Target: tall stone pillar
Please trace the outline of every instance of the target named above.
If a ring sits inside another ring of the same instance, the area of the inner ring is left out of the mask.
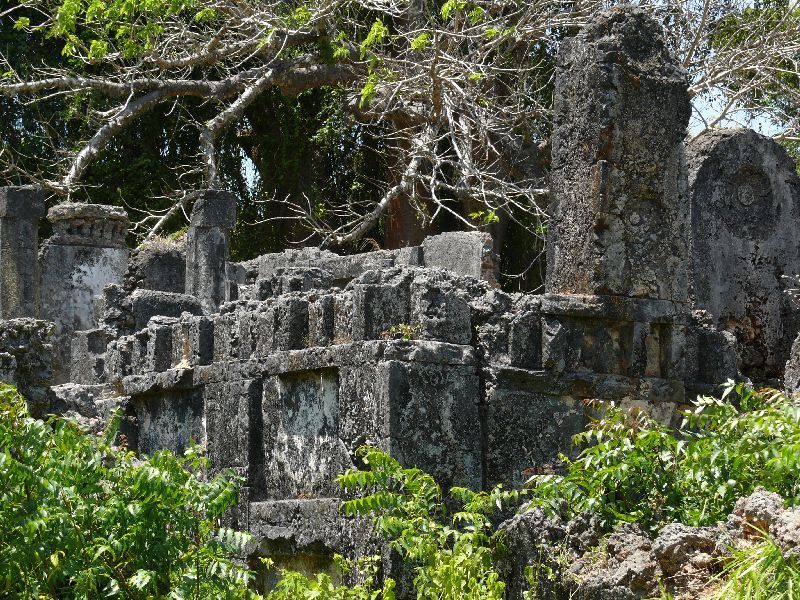
[[[209,314],[217,311],[220,305],[229,299],[228,266],[229,253],[228,232],[234,227],[236,220],[236,198],[234,194],[224,191],[206,190],[195,203],[191,213],[189,231],[187,235],[186,268],[186,293],[198,297],[205,313]]]
[[[583,397],[612,399],[647,406],[658,417],[668,420],[675,405],[683,401],[685,329],[689,317],[687,279],[689,210],[683,142],[690,113],[687,74],[665,45],[661,27],[641,10],[625,5],[605,12],[563,44],[557,60],[552,145],[551,198],[546,293],[542,299],[543,366],[563,379],[584,381]]]
[[[40,302],[40,274],[37,256],[38,252],[38,227],[40,218],[45,215],[45,192],[39,188],[31,186],[23,187],[0,187],[0,319],[11,319],[21,317],[38,317]]]
[[[549,229],[546,292],[560,294],[596,294],[687,301],[688,216],[689,208],[682,146],[691,110],[686,72],[664,43],[661,27],[641,10],[621,6],[602,14],[571,39],[564,42],[558,56],[554,98],[554,129],[552,138],[551,221]]]
[[[65,203],[51,208],[47,216],[53,226],[53,235],[44,243],[41,257],[42,279],[42,318],[55,323],[55,383],[62,383],[68,379],[70,368],[71,342],[75,332],[97,328],[99,323],[95,302],[108,284],[121,284],[126,271],[129,253],[125,241],[128,225],[128,219],[124,209],[105,205]]]

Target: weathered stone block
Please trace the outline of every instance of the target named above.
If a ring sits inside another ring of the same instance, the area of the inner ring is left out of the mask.
[[[797,393],[800,389],[800,335],[795,340],[792,346],[790,356],[785,368],[784,385],[787,392],[792,393]]]
[[[145,328],[152,317],[159,316],[178,318],[184,313],[197,316],[202,315],[202,309],[197,299],[185,294],[140,289],[133,292],[130,297],[135,332]]]
[[[511,322],[508,343],[508,353],[511,366],[529,369],[542,369],[542,333],[541,314],[537,311],[526,311],[516,316]]]
[[[177,243],[166,240],[157,240],[139,246],[131,255],[125,280],[125,287],[130,291],[137,289],[145,289],[177,293],[185,293],[185,281],[186,263],[185,248]]]
[[[30,186],[24,187],[0,187],[0,319],[10,319],[24,317],[39,318],[40,302],[40,273],[38,259],[38,224],[45,211],[45,194],[43,190]]]
[[[780,377],[796,332],[791,317],[792,308],[784,291],[794,286],[794,277],[800,274],[800,246],[797,242],[797,223],[800,218],[800,183],[795,164],[780,144],[751,130],[716,130],[699,137],[687,146],[692,217],[691,289],[696,307],[708,311],[718,328],[734,333],[740,345],[741,370],[756,381]]]
[[[0,380],[16,385],[26,400],[33,416],[42,417],[47,411],[51,395],[49,388],[52,383],[53,373],[54,349],[52,345],[53,323],[27,318],[0,320],[0,370],[6,379]]]
[[[622,375],[629,377],[654,377],[678,380],[684,379],[684,328],[688,318],[683,304],[648,299],[629,299],[617,296],[570,296],[544,295],[542,302],[542,355],[544,368],[556,372],[587,372]]]
[[[194,204],[191,212],[190,219],[191,226],[227,229],[233,228],[236,223],[236,196],[230,192],[218,190],[204,190]]]
[[[377,373],[378,380],[377,405],[386,407],[389,417],[389,453],[405,465],[418,467],[434,476],[445,489],[457,485],[478,489],[482,486],[481,422],[478,409],[480,397],[478,378],[474,366],[430,364],[393,360],[379,363]]]
[[[208,443],[208,456],[215,471],[230,468],[237,468],[246,481],[246,485],[250,488],[251,500],[256,500],[263,490],[264,464],[262,401],[262,382],[258,380],[245,380],[205,385],[204,394],[206,432]]]
[[[215,316],[213,320],[214,326],[213,332],[214,336],[214,363],[222,363],[239,357],[239,324],[236,314],[227,314]]]
[[[737,343],[735,336],[730,332],[718,330],[713,324],[713,317],[704,311],[694,311],[693,316],[693,324],[687,328],[686,343],[686,382],[692,393],[687,399],[694,399],[690,396],[701,393],[710,394],[719,393],[719,385],[730,379],[737,379],[738,371],[737,365],[738,357],[736,349]]]
[[[126,377],[133,373],[134,339],[131,335],[109,342],[107,349],[105,363],[105,383],[117,385]]]
[[[309,304],[308,310],[309,320],[309,346],[327,346],[334,342],[335,334],[335,307],[334,296],[327,295]]]
[[[332,559],[334,553],[349,558],[377,554],[380,550],[380,541],[375,534],[367,518],[347,518],[342,514],[340,501],[336,499],[302,499],[255,502],[250,505],[250,531],[255,541],[251,556],[251,566],[259,575],[255,583],[255,588],[264,593],[273,589],[279,578],[279,568],[289,568],[311,576],[317,573],[328,573],[334,581],[353,585],[358,574],[351,573],[344,578]],[[275,562],[273,570],[265,572],[258,560],[258,556],[270,557]]]
[[[263,414],[266,493],[268,498],[300,498],[337,496],[340,492],[334,477],[353,465],[350,455],[339,436],[339,403],[337,369],[324,370],[289,373],[268,378],[264,386]]]
[[[292,268],[281,268],[277,269],[272,277],[268,281],[271,295],[276,296],[293,292],[304,292],[312,290],[327,290],[333,286],[333,276],[329,271],[314,267],[310,267],[300,268],[294,267]]]
[[[203,396],[197,391],[174,390],[155,394],[135,395],[131,398],[131,409],[135,415],[138,426],[137,436],[139,454],[151,455],[160,449],[167,449],[181,455],[191,442],[200,443],[206,442],[203,414]]]
[[[157,373],[165,371],[171,368],[173,356],[173,330],[176,320],[168,317],[155,317],[150,320],[147,330],[147,341],[145,371]]]
[[[379,339],[395,325],[411,324],[410,303],[410,289],[406,282],[396,284],[356,284],[353,289],[353,311],[350,315],[352,331],[352,339],[357,340]]]
[[[304,298],[288,296],[279,298],[275,303],[274,308],[275,325],[274,332],[274,346],[276,350],[286,350],[303,348],[309,346],[309,302]]]
[[[120,284],[127,269],[128,253],[125,243],[128,221],[123,209],[102,205],[65,203],[51,208],[48,214],[54,233],[44,244],[41,255],[42,281],[42,295],[48,299],[42,307],[42,317],[55,323],[55,345],[57,349],[57,359],[55,367],[55,381],[59,383],[68,380],[72,333],[96,328],[100,321],[97,303],[101,299],[105,286]]]
[[[643,11],[620,6],[601,14],[574,37],[564,41],[558,54],[554,98],[554,130],[552,138],[551,196],[546,291],[564,294],[603,294],[687,301],[688,202],[682,144],[691,110],[686,72],[665,45],[661,27]]]
[[[523,381],[505,379],[487,393],[485,424],[486,446],[486,474],[485,489],[500,483],[509,488],[519,488],[533,474],[554,473],[559,467],[558,454],[574,454],[573,436],[583,430],[587,421],[582,403],[578,398],[530,391]],[[522,378],[536,376],[532,374],[523,374]]]
[[[451,281],[434,275],[429,278],[425,277],[416,277],[411,285],[411,296],[410,300],[411,310],[410,318],[411,324],[419,329],[419,334],[425,338],[456,344],[469,344],[472,337],[470,308],[465,299],[458,294]]]
[[[493,254],[493,244],[491,236],[487,233],[477,232],[448,232],[435,236],[426,237],[421,247],[423,263],[427,267],[439,267],[456,274],[485,280],[494,286],[498,286],[499,272],[499,262]]]
[[[206,314],[216,312],[220,306],[230,298],[230,286],[227,272],[229,255],[228,240],[228,231],[235,225],[236,211],[236,197],[228,192],[207,190],[196,201],[192,210],[190,227],[186,237],[186,293],[197,298]]]
[[[105,353],[107,344],[110,340],[108,333],[105,329],[97,329],[93,330],[76,332],[72,341],[70,379],[75,383],[90,385],[103,382],[105,367]]]

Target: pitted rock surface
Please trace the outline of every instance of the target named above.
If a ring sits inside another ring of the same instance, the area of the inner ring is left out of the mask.
[[[792,342],[797,333],[793,307],[786,292],[800,272],[800,247],[797,243],[797,223],[800,219],[800,180],[794,163],[780,144],[751,130],[715,130],[698,137],[686,147],[691,201],[692,246],[690,275],[693,301],[697,307],[708,311],[719,329],[733,333],[737,338],[741,370],[755,382],[780,377],[789,355]]]
[[[643,12],[623,6],[601,14],[578,34],[564,42],[558,56],[555,84],[552,148],[551,197],[546,291],[559,294],[600,294],[687,301],[686,268],[689,214],[682,144],[690,113],[687,74],[667,49],[660,26]]]

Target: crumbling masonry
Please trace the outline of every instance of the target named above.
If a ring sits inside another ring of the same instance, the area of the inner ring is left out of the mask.
[[[0,359],[3,379],[16,381],[37,411],[67,413],[96,429],[116,406],[123,408],[126,444],[144,454],[164,448],[180,451],[192,440],[205,443],[214,469],[234,469],[246,482],[232,525],[255,534],[254,555],[269,554],[280,564],[330,570],[332,553],[355,555],[376,545],[365,525],[340,517],[335,474],[355,465],[355,449],[369,442],[407,463],[429,471],[445,486],[520,485],[527,469],[548,468],[584,426],[593,398],[644,406],[664,422],[690,398],[736,376],[762,381],[781,379],[797,328],[796,311],[785,291],[800,272],[800,246],[797,241],[800,183],[795,166],[780,145],[744,129],[709,134],[683,146],[690,110],[685,71],[666,49],[658,26],[638,10],[608,11],[562,46],[557,66],[546,293],[512,294],[499,291],[491,240],[481,233],[447,233],[427,239],[421,246],[345,257],[310,248],[265,255],[245,263],[228,262],[228,233],[235,223],[236,199],[226,192],[208,191],[195,203],[185,246],[155,241],[127,256],[124,212],[106,206],[60,204],[47,213],[55,232],[37,255],[37,223],[44,211],[43,193],[33,188],[0,188]],[[54,362],[45,361],[47,344],[52,346]]]

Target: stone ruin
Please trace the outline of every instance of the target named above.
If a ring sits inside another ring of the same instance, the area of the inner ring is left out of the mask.
[[[142,454],[165,448],[180,452],[191,440],[204,443],[214,469],[234,469],[246,483],[230,524],[255,535],[251,558],[269,554],[277,565],[331,571],[333,553],[354,556],[379,546],[366,524],[341,517],[335,475],[357,464],[355,449],[369,443],[433,474],[441,484],[486,489],[497,483],[519,487],[531,469],[553,469],[559,453],[572,453],[571,436],[584,428],[596,398],[643,407],[665,423],[697,393],[713,393],[725,379],[748,377],[755,382],[781,380],[797,330],[796,309],[786,291],[800,272],[800,247],[795,240],[800,184],[795,166],[779,144],[748,130],[713,132],[683,145],[690,111],[686,73],[665,47],[659,26],[635,9],[608,11],[563,45],[557,64],[546,290],[540,295],[501,292],[491,240],[484,233],[453,232],[427,238],[421,246],[344,256],[310,248],[265,255],[242,264],[228,261],[228,235],[235,222],[236,197],[224,191],[206,191],[194,205],[185,242],[157,241],[129,253],[125,245],[126,216],[120,209],[87,204],[60,204],[47,213],[55,233],[38,249],[37,228],[44,211],[44,194],[35,188],[0,188],[0,370],[4,379],[17,383],[37,414],[68,413],[96,431],[114,408],[122,408],[124,443]]]

